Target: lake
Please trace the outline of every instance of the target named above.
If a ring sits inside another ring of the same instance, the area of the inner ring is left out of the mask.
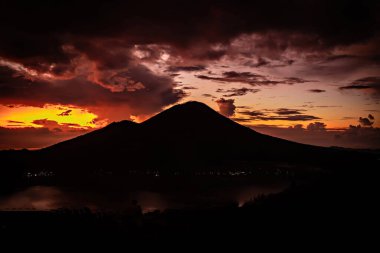
[[[48,210],[62,208],[78,208],[87,207],[92,210],[113,211],[121,211],[131,206],[132,200],[137,200],[145,213],[157,210],[184,208],[213,207],[223,205],[234,202],[239,204],[240,206],[260,195],[280,192],[288,186],[288,183],[283,180],[264,184],[254,183],[237,183],[214,187],[194,186],[186,188],[165,190],[157,189],[128,189],[121,188],[117,190],[107,188],[99,189],[99,187],[86,189],[85,187],[80,189],[74,187],[42,186],[44,185],[31,186],[25,189],[0,198],[0,210]]]

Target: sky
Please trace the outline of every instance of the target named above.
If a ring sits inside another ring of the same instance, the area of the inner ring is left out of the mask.
[[[264,1],[186,1],[179,3],[175,1],[53,1],[49,3],[2,0],[0,7],[0,149],[42,148],[105,126],[113,121],[128,120],[140,122],[176,104],[194,100],[202,102],[229,118],[259,132],[307,144],[356,148],[380,148],[380,5],[378,1],[326,1],[322,0]]]

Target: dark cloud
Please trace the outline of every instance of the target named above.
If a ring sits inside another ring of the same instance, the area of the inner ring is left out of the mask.
[[[223,72],[222,75],[217,77],[204,75],[195,75],[197,78],[207,80],[211,80],[220,82],[224,82],[231,83],[231,82],[246,83],[252,85],[262,85],[277,84],[278,82],[271,81],[269,80],[264,76],[257,74],[249,72],[241,72],[230,71],[226,72]]]
[[[202,94],[202,96],[212,98],[216,98],[214,95],[206,93],[207,94]]]
[[[365,51],[349,50],[351,49],[345,50],[348,54],[337,54],[339,55],[332,54],[326,57],[322,53],[320,56],[321,60],[320,63],[319,68],[323,69],[324,68],[327,73],[334,73],[334,75],[346,75],[352,71],[356,71],[359,69],[363,69],[377,67],[380,63],[379,51],[369,44],[379,44],[379,37],[370,42],[368,42],[368,46],[364,46]]]
[[[234,121],[242,124],[251,122],[251,119],[250,118],[246,118],[232,117],[234,118],[230,118]]]
[[[267,60],[261,57],[260,56],[257,60],[257,62],[255,66],[256,67],[260,67],[265,66],[270,64],[271,63]]]
[[[263,67],[270,68],[275,68],[284,67],[292,65],[295,61],[296,60],[289,59],[282,57],[281,57],[278,59],[274,60],[270,60],[266,58],[262,57],[259,56],[256,61],[250,60],[245,61],[242,65],[247,66],[255,68]],[[251,58],[251,57],[252,56],[248,57]]]
[[[378,76],[370,76],[372,77],[367,77],[359,79],[356,80],[349,85],[338,88],[341,90],[355,90],[368,91],[371,93],[372,97],[376,99],[380,99],[380,77]]]
[[[367,85],[348,85],[350,86],[344,86],[339,88],[342,90],[353,90],[358,89],[356,90],[368,89],[372,89],[372,87]]]
[[[213,77],[215,76],[199,75],[195,75],[198,79],[210,80],[229,83],[233,82],[244,83],[249,84],[253,86],[262,86],[282,84],[286,84],[290,85],[295,84],[310,82],[310,81],[301,78],[293,77],[289,77],[284,79],[278,80],[272,80],[267,77],[266,76],[250,72],[246,72],[226,71],[228,72],[223,72],[221,76]]]
[[[371,88],[376,89],[380,89],[380,77],[376,76],[369,76],[371,77],[367,77],[359,79],[358,79],[351,83],[351,85],[341,87],[340,89],[369,89]]]
[[[54,4],[28,3],[21,1],[2,1],[0,7],[1,11],[0,28],[3,32],[0,47],[0,55],[21,59],[25,61],[40,57],[41,62],[59,62],[68,63],[69,57],[62,51],[61,44],[72,44],[100,38],[121,38],[130,44],[147,44],[151,43],[170,44],[183,49],[193,44],[204,44],[222,42],[226,42],[239,35],[253,32],[262,33],[275,30],[285,30],[291,33],[313,35],[314,43],[317,38],[319,47],[329,48],[333,46],[350,44],[368,40],[376,34],[379,22],[377,18],[379,5],[374,1],[308,1],[299,0],[281,3],[270,1],[251,1],[247,2],[235,1],[195,1],[178,4],[174,1],[162,1],[155,3],[148,1],[131,2],[127,1],[87,1],[75,2],[75,8],[72,7],[74,3],[57,0]],[[297,44],[293,42],[297,47],[305,46],[301,41]],[[214,49],[210,52],[217,52],[222,51]],[[273,45],[277,41],[270,41]],[[23,47],[26,43],[29,47]]]
[[[167,70],[167,71],[172,72],[179,72],[181,71],[186,72],[190,72],[201,71],[206,70],[206,67],[202,65],[195,65],[193,66],[170,66]]]
[[[367,86],[376,87],[380,86],[380,77],[376,76],[371,76],[373,77],[367,77],[355,80],[353,83],[354,84]]]
[[[43,127],[49,129],[49,131],[56,132],[54,131],[63,132],[74,132],[79,130],[77,129],[86,130],[91,129],[87,127],[82,127],[78,124],[72,123],[58,123],[57,121],[45,119],[37,119],[39,120],[34,120],[32,123]]]
[[[369,59],[375,63],[375,64],[379,65],[380,63],[380,54],[376,55],[373,55],[369,56]]]
[[[80,106],[96,110],[96,113],[115,120],[137,115],[154,113],[186,96],[185,89],[178,88],[173,80],[178,71],[201,71],[201,67],[220,59],[252,59],[251,66],[258,68],[266,68],[291,65],[299,57],[307,56],[326,59],[331,63],[355,57],[366,57],[378,65],[380,52],[377,41],[379,37],[379,2],[370,0],[358,1],[299,0],[289,1],[236,1],[228,0],[184,1],[179,4],[175,1],[121,1],[117,0],[101,1],[65,1],[59,0],[49,3],[13,0],[0,1],[0,66],[0,104],[8,106],[58,104]],[[304,83],[309,81],[295,77],[276,79],[256,73],[227,71],[217,76],[209,75],[196,75],[202,79],[226,82],[244,83],[255,86]],[[378,77],[367,77],[340,88],[347,91],[370,92],[373,97],[379,98]],[[337,55],[331,54],[337,49],[346,49],[357,45],[362,45],[365,56],[354,50]],[[148,68],[149,63],[174,70],[161,74]],[[295,118],[314,115],[287,115]],[[288,50],[292,50],[293,55],[283,54]],[[280,119],[279,115],[269,115]]]
[[[255,68],[263,67],[265,66],[269,67],[273,67],[273,64],[272,66],[271,61],[263,57],[260,57],[259,55],[255,61],[251,60],[246,61],[243,65]],[[249,57],[250,59],[250,54]]]
[[[219,98],[219,99],[215,101],[217,103],[219,110],[220,113],[227,117],[230,117],[234,115],[235,113],[236,106],[234,104],[234,99],[229,99]]]
[[[222,89],[217,89],[216,92],[222,93],[226,93],[226,94],[222,96],[226,97],[230,97],[243,96],[249,93],[256,93],[260,91],[259,89],[255,89],[242,87],[243,88],[233,88],[224,90]]]
[[[296,125],[288,127],[288,129],[292,129],[297,131],[301,130],[305,130],[304,129],[302,124],[296,124]],[[311,122],[310,124],[312,124]]]
[[[8,123],[23,124],[24,124],[24,122],[11,120],[7,120]]]
[[[100,1],[75,3],[75,9],[68,2],[58,1],[53,5],[20,3],[16,1],[6,1],[1,3],[0,28],[2,32],[0,40],[0,58],[18,63],[41,74],[48,74],[61,79],[61,84],[66,80],[83,81],[83,60],[93,68],[86,72],[93,73],[86,79],[114,92],[136,92],[132,95],[118,95],[116,100],[140,113],[156,112],[164,106],[177,101],[187,94],[180,89],[175,89],[165,82],[164,88],[151,87],[142,81],[143,77],[135,78],[133,73],[140,61],[158,61],[168,55],[175,59],[179,58],[184,61],[169,62],[169,76],[158,76],[157,79],[166,78],[170,83],[174,73],[180,71],[198,71],[205,70],[204,60],[216,60],[226,55],[233,56],[233,41],[244,35],[254,34],[258,43],[254,43],[260,52],[267,52],[268,56],[255,55],[255,67],[270,66],[274,57],[271,52],[282,51],[291,48],[315,51],[342,45],[347,45],[371,39],[376,35],[372,29],[377,22],[375,8],[371,3],[350,3],[332,4],[327,2],[313,1],[307,5],[301,1],[296,1],[286,4],[275,4],[288,8],[286,14],[273,10],[273,5],[257,1],[246,3],[230,1],[196,1],[179,5],[173,1],[165,1],[161,3],[109,1]],[[198,78],[227,82],[238,82],[253,85],[275,85],[280,83],[291,84],[308,82],[300,78],[293,77],[280,80],[273,80],[258,74],[229,71],[218,77],[199,75]],[[354,29],[340,29],[339,36],[330,30],[334,25],[339,29],[351,24],[355,25]],[[279,57],[278,61],[286,65],[290,65],[295,61],[284,57]],[[149,97],[148,103],[138,110],[136,105],[141,105],[136,96],[140,99]],[[341,10],[339,18],[335,16],[336,7]],[[328,25],[320,16],[329,17]],[[243,55],[250,56],[253,52],[239,52]],[[78,101],[73,104],[86,104],[86,101]]]
[[[336,108],[341,107],[343,106],[329,105],[317,105],[319,106],[315,106],[313,107],[322,108]]]
[[[223,72],[223,76],[226,78],[259,78],[263,76],[254,73],[248,72],[242,72],[230,71],[226,71],[228,72]]]
[[[309,92],[314,93],[322,93],[326,92],[326,90],[318,89],[312,89],[308,90]]]
[[[262,116],[266,115],[262,112],[260,111],[243,111],[241,112],[240,113],[240,114],[253,117]]]
[[[155,3],[148,1],[93,1],[85,0],[78,2],[56,0],[54,4],[32,3],[17,0],[11,1],[5,0],[0,3],[0,28],[2,32],[0,39],[0,58],[20,63],[33,70],[58,76],[75,75],[78,70],[78,59],[86,58],[96,65],[97,71],[119,70],[128,66],[135,60],[134,52],[138,50],[145,53],[138,59],[145,61],[161,59],[164,51],[175,58],[180,56],[183,60],[170,65],[173,71],[194,71],[201,68],[198,61],[215,61],[226,55],[234,56],[233,41],[241,37],[254,35],[254,42],[247,43],[255,46],[254,52],[244,45],[238,54],[250,58],[254,54],[256,58],[256,67],[267,66],[274,57],[288,65],[295,61],[277,54],[291,48],[299,52],[307,51],[312,53],[332,51],[336,47],[342,47],[372,41],[378,37],[379,19],[379,4],[375,1],[342,1],[312,0],[307,2],[299,0],[280,3],[276,1],[251,1],[245,2],[228,0],[220,1],[212,0],[181,3],[166,0]],[[367,50],[374,59],[379,55],[378,48],[374,46]],[[270,80],[263,80],[256,85],[275,84]],[[259,56],[258,51],[267,56]]]
[[[191,86],[185,86],[180,88],[183,90],[191,90],[198,89],[198,88]]]
[[[373,115],[369,114],[368,117],[368,118],[359,117],[359,120],[358,120],[361,126],[365,127],[369,127],[373,125],[374,123],[374,119]]]
[[[287,77],[289,78],[285,78],[285,80],[283,82],[290,85],[297,84],[305,83],[307,82],[311,82],[310,80],[306,80],[301,78],[295,77]]]
[[[126,90],[115,92],[105,87],[81,77],[65,80],[54,80],[50,81],[38,80],[31,81],[22,77],[14,78],[16,72],[6,67],[0,67],[0,104],[18,104],[43,107],[46,104],[65,104],[95,108],[104,107],[114,107],[113,112],[120,115],[113,120],[119,120],[127,118],[131,115],[150,114],[160,111],[163,107],[178,101],[187,94],[181,90],[175,89],[173,80],[169,77],[161,76],[155,74],[147,68],[141,65],[135,65],[130,67],[128,71],[124,73],[130,79],[143,84],[145,88],[132,91]],[[112,117],[112,115],[107,115],[107,117]]]
[[[60,125],[71,127],[81,127],[81,125],[80,124],[72,123],[61,123]]]
[[[342,54],[339,55],[334,55],[330,56],[325,59],[324,58],[324,62],[332,62],[340,60],[355,59],[359,56],[354,55]]]
[[[72,110],[67,110],[65,111],[56,115],[60,116],[67,116],[71,115]]]
[[[241,109],[249,109],[252,107],[250,106],[236,106],[236,108]]]
[[[305,121],[316,120],[320,119],[319,117],[311,115],[304,114],[302,113],[306,110],[300,110],[285,108],[278,108],[280,109],[272,110],[265,110],[257,111],[259,110],[250,111],[244,110],[246,111],[241,111],[238,113],[245,116],[249,116],[248,120],[257,120],[270,121],[274,120],[289,121]],[[239,119],[237,117],[237,121],[242,121],[247,120],[247,118]]]
[[[293,109],[284,108],[280,108],[276,110],[276,114],[281,115],[287,115],[302,114],[301,110]]]
[[[369,122],[371,121],[367,118],[363,118],[361,117],[360,116],[359,121],[362,126],[370,126],[374,123],[373,122]]]
[[[278,117],[276,116],[260,117],[261,120],[277,120],[294,121],[307,121],[321,119],[321,118],[311,115],[307,115],[301,114],[299,115],[284,116]]]
[[[309,131],[326,131],[326,126],[328,126],[324,123],[320,122],[316,122],[308,124],[307,129]]]

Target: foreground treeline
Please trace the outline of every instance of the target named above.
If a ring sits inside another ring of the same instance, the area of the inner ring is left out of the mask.
[[[302,235],[319,236],[321,240],[338,236],[346,235],[350,236],[368,234],[377,226],[378,208],[376,168],[372,175],[352,174],[348,176],[330,175],[307,184],[293,184],[286,190],[278,194],[262,196],[240,207],[235,203],[222,207],[202,209],[172,210],[142,214],[136,203],[136,208],[123,212],[94,212],[87,208],[71,210],[63,209],[47,212],[0,212],[0,228],[2,233],[13,234],[18,236],[31,234],[38,235],[57,233],[96,235],[107,235],[115,233],[122,235],[125,240],[187,240],[227,239],[249,238],[253,239],[257,236],[295,236]]]

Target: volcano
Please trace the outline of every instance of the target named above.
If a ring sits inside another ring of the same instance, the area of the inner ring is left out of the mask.
[[[98,167],[107,168],[121,172],[125,170],[136,169],[149,169],[153,168],[162,170],[176,168],[187,170],[215,167],[252,166],[258,163],[279,163],[329,165],[343,162],[352,162],[362,157],[358,153],[345,151],[339,149],[319,147],[297,143],[261,134],[247,127],[241,125],[221,115],[203,103],[195,102],[188,102],[183,104],[176,105],[139,124],[129,121],[114,122],[103,128],[70,140],[65,141],[37,151],[33,151],[30,166],[48,166],[63,170],[72,170],[86,172]]]
[[[281,164],[304,167],[346,168],[350,166],[359,166],[365,162],[371,162],[372,157],[368,154],[350,150],[320,147],[292,142],[262,134],[239,124],[223,116],[206,105],[198,102],[189,102],[182,104],[176,105],[139,124],[129,121],[114,122],[103,128],[40,150],[26,152],[22,151],[5,155],[3,161],[17,167],[22,171],[38,171],[45,170],[54,171],[58,173],[81,174],[85,175],[99,169],[121,174],[131,171],[145,171],[149,170],[170,171],[182,171],[191,172],[202,170],[219,169],[256,168],[264,164],[268,167],[275,167]]]

